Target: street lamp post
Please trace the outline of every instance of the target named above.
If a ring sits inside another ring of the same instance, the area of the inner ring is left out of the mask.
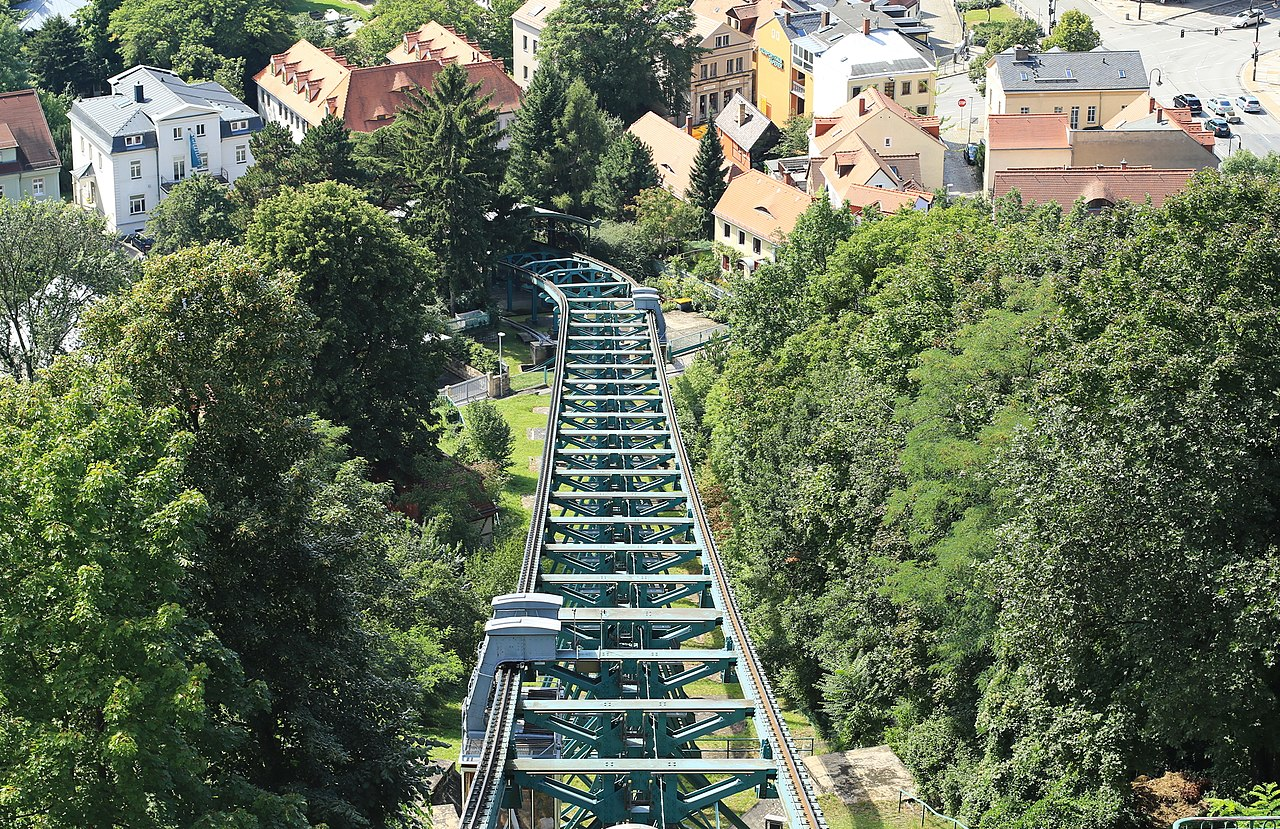
[[[1255,40],[1253,54],[1253,60],[1252,79],[1255,83],[1257,79],[1257,72],[1259,57],[1259,43],[1261,24],[1261,20],[1254,20],[1255,36]],[[1253,4],[1251,0],[1251,14],[1253,10]]]
[[[1162,72],[1159,67],[1155,67],[1150,70],[1148,79],[1149,81],[1148,85],[1149,91],[1153,84],[1153,76],[1154,78],[1154,85],[1162,85]]]

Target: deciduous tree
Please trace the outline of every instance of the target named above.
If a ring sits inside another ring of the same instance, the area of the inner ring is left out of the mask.
[[[232,241],[239,235],[232,219],[233,205],[228,195],[226,186],[207,174],[196,174],[178,183],[170,192],[167,198],[154,208],[147,224],[147,231],[155,241],[153,252],[159,254],[172,252],[182,248],[217,241]]]
[[[82,313],[96,301],[127,284],[133,273],[132,265],[123,257],[100,218],[66,202],[0,200],[0,311],[4,316],[6,333],[0,339],[0,363],[10,376],[24,380],[34,379],[37,371],[49,366],[56,357],[74,346]]]
[[[683,112],[697,47],[690,35],[694,18],[688,5],[680,0],[567,0],[548,17],[539,52],[540,63],[556,63],[563,71],[583,77],[605,109],[629,124],[650,109],[668,113]]]
[[[443,367],[442,348],[431,338],[441,324],[431,310],[433,265],[426,253],[404,236],[390,216],[366,202],[355,188],[327,181],[288,191],[260,205],[246,234],[246,244],[268,268],[290,270],[300,275],[300,296],[317,317],[319,348],[311,370],[309,403],[323,417],[345,427],[354,451],[369,460],[379,478],[411,482],[415,458],[434,447],[434,437],[426,417],[436,393],[435,381]]]
[[[1042,50],[1048,50],[1056,47],[1068,52],[1085,52],[1095,50],[1101,43],[1101,37],[1094,27],[1091,17],[1076,9],[1068,9],[1041,44]]]

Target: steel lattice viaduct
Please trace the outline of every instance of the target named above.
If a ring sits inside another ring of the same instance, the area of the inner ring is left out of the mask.
[[[747,790],[779,799],[791,829],[826,829],[826,824],[749,639],[706,521],[675,420],[661,353],[661,312],[655,291],[588,257],[546,250],[507,257],[501,266],[506,277],[532,289],[536,301],[553,301],[558,319],[557,361],[546,446],[517,593],[497,598],[464,709],[462,767],[466,792],[460,829],[490,829],[515,822],[533,829],[602,829],[628,823],[704,828],[745,825],[724,799]],[[690,693],[709,679],[740,683],[744,699],[699,698]],[[748,734],[747,750],[703,755],[709,737]]]

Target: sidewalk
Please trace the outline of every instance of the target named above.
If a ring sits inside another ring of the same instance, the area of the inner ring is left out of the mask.
[[[963,28],[959,15],[952,0],[920,0],[921,19],[934,30],[929,38],[936,55],[944,51],[948,52],[961,43]]]
[[[1257,80],[1253,81],[1253,60],[1246,61],[1241,73],[1241,83],[1244,88],[1256,96],[1272,119],[1280,123],[1280,49],[1260,55],[1257,70]]]

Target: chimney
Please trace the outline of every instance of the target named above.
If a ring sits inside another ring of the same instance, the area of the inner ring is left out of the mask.
[[[1014,62],[1026,62],[1030,60],[1030,52],[1029,48],[1023,45],[1014,45]]]
[[[141,84],[134,84],[134,101],[140,104],[145,103],[144,90],[144,86]]]
[[[865,36],[869,36],[871,31],[871,22],[869,17],[864,17],[862,21],[862,34]]]
[[[821,14],[821,26],[825,27],[830,25],[830,14],[829,10],[824,10]]]
[[[860,95],[858,99],[859,104],[858,108],[859,112],[859,117],[865,116],[867,113],[867,102],[864,96]]]
[[[744,100],[739,102],[738,121],[738,125],[741,126],[745,124],[748,119],[747,110],[747,104]]]
[[[693,129],[693,119],[691,114],[685,116],[686,117],[684,126],[684,130],[687,134],[692,135]]]
[[[1164,113],[1162,107],[1155,107],[1156,122],[1160,124],[1164,123]]]
[[[1120,169],[1123,170],[1127,169],[1127,161],[1126,159],[1122,159],[1120,163]]]
[[[1149,114],[1155,111],[1156,107],[1156,102],[1154,98],[1149,96]]]
[[[783,21],[784,27],[790,27],[791,23],[791,10],[783,10]]]

